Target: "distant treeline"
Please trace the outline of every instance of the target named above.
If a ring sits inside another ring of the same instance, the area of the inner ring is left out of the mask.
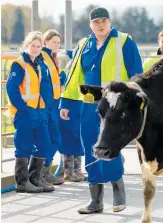
[[[147,10],[143,7],[129,7],[125,9],[121,15],[115,10],[112,11],[110,17],[111,15],[112,25],[120,31],[130,33],[137,43],[148,44],[157,42],[157,36],[160,30],[163,30],[163,17],[160,18],[156,24],[155,20],[150,17]],[[25,34],[29,32],[31,28],[31,8],[24,6],[17,6],[10,4],[4,4],[1,8],[1,35],[2,43],[16,44],[20,44],[23,40],[25,36]],[[89,5],[78,18],[73,18],[73,44],[77,43],[81,38],[88,35],[91,31],[89,25],[89,20],[88,16],[91,9],[97,6],[93,5]],[[58,30],[62,38],[62,44],[64,41],[64,15],[61,15],[57,24],[51,16],[40,18],[39,25],[39,30],[43,32],[50,28],[54,28]],[[163,7],[162,10],[163,13]]]

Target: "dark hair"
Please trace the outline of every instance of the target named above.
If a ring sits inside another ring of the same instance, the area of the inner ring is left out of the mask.
[[[50,40],[55,36],[56,36],[60,37],[61,40],[61,37],[59,33],[57,33],[59,32],[54,29],[50,29],[48,30],[44,33],[43,38],[44,43],[45,45],[45,41],[49,41]]]

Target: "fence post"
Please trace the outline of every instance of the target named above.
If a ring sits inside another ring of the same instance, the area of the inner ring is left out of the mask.
[[[72,1],[70,0],[66,0],[65,5],[65,47],[66,51],[68,50],[72,50]]]
[[[31,17],[31,31],[34,31],[39,30],[39,22],[38,7],[38,0],[32,0],[32,4]]]
[[[3,171],[3,166],[2,162],[3,158],[3,146],[4,142],[3,141],[3,137],[1,137],[1,174]]]

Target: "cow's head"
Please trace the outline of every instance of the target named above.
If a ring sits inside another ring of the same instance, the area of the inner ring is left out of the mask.
[[[101,125],[99,137],[97,142],[94,146],[94,155],[96,158],[107,159],[113,159],[119,156],[120,150],[124,147],[131,141],[136,138],[140,131],[142,125],[143,119],[143,112],[148,103],[146,95],[144,93],[133,86],[128,87],[125,83],[117,82],[111,82],[104,88],[95,86],[85,85],[81,85],[80,88],[82,94],[85,95],[89,93],[93,95],[95,100],[98,105],[98,110],[101,117]]]

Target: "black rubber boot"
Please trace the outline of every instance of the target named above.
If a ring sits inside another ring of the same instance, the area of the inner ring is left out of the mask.
[[[87,214],[98,213],[102,213],[103,211],[103,203],[104,189],[104,185],[102,184],[89,184],[89,188],[91,197],[91,200],[87,207],[79,209],[78,212],[80,214]]]
[[[34,185],[29,181],[28,170],[28,158],[16,158],[15,167],[15,174],[16,188],[16,192],[25,193],[38,193],[43,192],[43,188],[42,187],[38,187]]]
[[[46,182],[50,183],[54,185],[59,185],[64,183],[64,177],[56,176],[53,175],[52,170],[52,162],[49,167],[44,166],[43,169],[43,176]]]
[[[32,156],[30,161],[29,172],[29,178],[30,182],[36,186],[39,186],[43,188],[43,192],[50,192],[55,190],[53,185],[46,182],[43,177],[43,173],[42,172],[45,161],[45,159],[44,158],[36,157]]]
[[[121,179],[115,182],[111,182],[113,189],[113,212],[118,212],[124,210],[126,207],[126,196],[124,184],[123,179],[122,177]]]

